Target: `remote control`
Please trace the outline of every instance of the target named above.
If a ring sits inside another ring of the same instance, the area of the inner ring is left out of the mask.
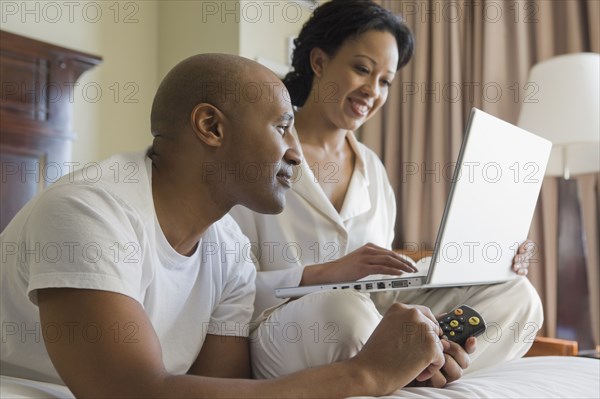
[[[472,336],[477,336],[483,333],[486,329],[486,325],[482,317],[478,312],[466,305],[462,305],[437,319],[444,334],[443,336],[449,340],[457,343],[463,347],[468,338]]]

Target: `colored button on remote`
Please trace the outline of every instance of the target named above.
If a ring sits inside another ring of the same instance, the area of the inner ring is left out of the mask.
[[[472,336],[477,336],[481,334],[485,331],[486,327],[485,323],[481,315],[473,309],[465,305],[461,305],[461,306],[444,315],[438,319],[439,324],[443,332],[444,337],[463,346],[468,338]]]

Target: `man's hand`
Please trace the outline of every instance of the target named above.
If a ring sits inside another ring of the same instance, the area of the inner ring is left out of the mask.
[[[383,388],[382,394],[388,394],[406,385],[414,379],[424,381],[433,377],[444,366],[445,360],[442,341],[439,337],[441,333],[438,323],[429,309],[422,306],[412,306],[395,303],[389,309],[359,354],[350,361],[360,364],[360,369],[367,371],[373,380]]]
[[[424,381],[414,380],[409,386],[422,387],[428,387],[441,388],[450,383],[462,377],[464,369],[468,368],[470,361],[468,354],[474,353],[476,346],[476,338],[472,337],[467,339],[464,348],[454,342],[442,338],[442,343],[444,351],[445,363],[443,367],[430,378]]]
[[[368,243],[343,257],[331,262],[309,266],[305,267],[300,285],[306,285],[350,281],[354,281],[372,274],[401,275],[406,272],[416,272],[417,268],[412,265],[405,257],[390,250],[383,248],[371,243]]]
[[[513,259],[512,270],[516,273],[522,276],[526,276],[528,273],[528,269],[530,265],[530,261],[535,253],[535,244],[532,240],[527,240],[518,247],[517,253]]]

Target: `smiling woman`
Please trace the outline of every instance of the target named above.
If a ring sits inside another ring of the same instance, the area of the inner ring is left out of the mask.
[[[315,112],[315,108],[320,108],[326,115],[327,121],[330,125],[350,130],[354,130],[379,109],[386,101],[389,87],[394,78],[399,57],[394,36],[388,32],[371,30],[364,33],[357,37],[347,41],[338,49],[333,57],[320,48],[316,48],[311,52],[310,61],[314,72],[312,93],[298,112],[299,118],[303,121],[302,115]]]
[[[398,53],[397,65],[392,69],[393,73],[408,63],[414,50],[414,39],[407,26],[386,10],[374,4],[356,4],[359,2],[347,2],[342,6],[336,1],[332,1],[332,6],[323,6],[316,9],[312,17],[305,25],[299,35],[294,41],[295,46],[292,61],[293,71],[287,74],[284,81],[292,96],[292,103],[297,106],[304,106],[312,88],[312,78],[315,74],[310,62],[311,54],[314,49],[320,49],[329,56],[333,57],[342,44],[349,38],[355,39],[362,33],[371,31],[382,32],[388,32],[394,36]]]
[[[296,39],[292,63],[294,70],[283,79],[296,107],[295,134],[300,141],[304,162],[297,167],[293,187],[286,194],[286,207],[281,214],[264,216],[236,206],[231,212],[252,243],[258,268],[255,313],[258,339],[252,342],[254,372],[256,377],[267,378],[349,358],[358,352],[386,311],[396,302],[414,304],[425,315],[440,314],[462,304],[470,304],[486,318],[506,330],[516,322],[541,324],[541,306],[536,292],[525,278],[520,278],[503,285],[448,289],[403,291],[378,293],[368,298],[346,291],[311,294],[286,304],[273,296],[276,288],[351,281],[375,274],[399,275],[416,271],[401,256],[391,251],[396,215],[395,196],[382,163],[372,151],[357,140],[353,132],[376,114],[385,103],[398,70],[410,60],[414,46],[413,35],[401,18],[371,1],[332,0],[317,8]],[[417,377],[435,386],[442,386],[458,377],[467,364],[467,355],[472,353],[469,371],[522,356],[531,344],[526,342],[513,343],[510,334],[505,334],[493,345],[480,339],[467,341],[465,348],[445,346],[447,360],[442,372],[424,376],[426,365],[417,372],[407,370],[411,380]],[[325,339],[273,342],[268,338],[273,326],[288,327],[293,322],[315,334],[321,332],[328,336],[329,328],[335,327],[335,342]],[[515,301],[508,306],[496,301],[500,292]],[[269,246],[268,256],[258,250]]]

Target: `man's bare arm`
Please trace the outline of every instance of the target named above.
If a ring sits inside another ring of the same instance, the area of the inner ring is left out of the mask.
[[[417,310],[395,304],[386,315],[361,353],[351,360],[300,372],[285,377],[269,380],[228,379],[190,375],[171,375],[164,368],[160,344],[152,326],[140,304],[127,296],[109,292],[77,289],[45,289],[38,291],[38,300],[43,333],[49,355],[58,372],[72,392],[79,398],[96,397],[199,398],[203,397],[252,398],[318,397],[335,398],[364,394],[383,395],[405,385],[419,374],[437,371],[444,363],[438,337],[428,331],[437,331],[435,325]],[[92,341],[79,334],[52,335],[52,322],[54,326],[67,326],[71,323],[82,325],[93,325],[105,332],[126,324],[135,328],[136,334],[127,339],[106,333]],[[416,333],[407,338],[397,333],[406,322],[414,323]],[[249,362],[247,358],[239,360],[245,364]]]
[[[192,375],[226,378],[251,378],[249,347],[248,339],[243,337],[210,335],[209,333],[206,337],[201,350],[197,358],[187,373]]]

